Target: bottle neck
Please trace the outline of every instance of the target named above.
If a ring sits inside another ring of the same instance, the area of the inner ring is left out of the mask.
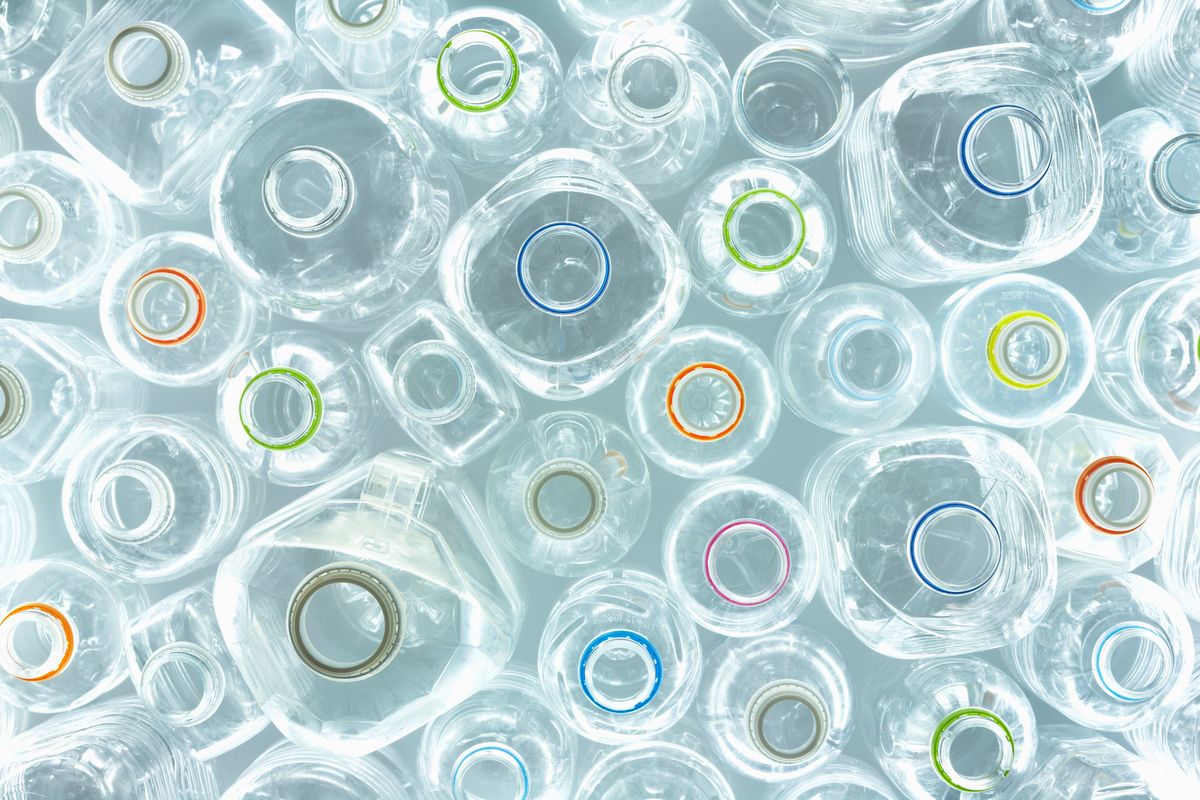
[[[1074,494],[1077,513],[1088,526],[1100,533],[1117,536],[1128,534],[1138,530],[1149,518],[1153,509],[1155,489],[1153,479],[1145,468],[1133,460],[1122,456],[1107,456],[1095,460],[1083,469],[1077,479]]]
[[[978,708],[960,708],[944,718],[933,733],[931,743],[931,760],[939,777],[952,788],[962,792],[982,792],[995,788],[1009,775],[1016,757],[1016,743],[1011,731],[1003,719],[993,712]]]
[[[168,26],[158,22],[145,21],[125,27],[111,39],[106,56],[105,69],[110,86],[118,96],[131,104],[152,107],[166,104],[185,87],[191,76],[191,62],[187,45],[179,34]]]
[[[76,635],[71,621],[63,611],[47,603],[36,602],[21,605],[11,610],[0,622],[0,667],[12,677],[25,682],[36,683],[50,680],[63,672],[71,663],[76,647]]]
[[[1187,133],[1174,138],[1160,149],[1151,163],[1150,172],[1151,189],[1159,201],[1169,209],[1179,214],[1192,215],[1200,213],[1200,133]]]
[[[385,35],[394,28],[398,20],[402,0],[324,0],[322,8],[330,28],[340,37],[352,41],[366,41]]]
[[[29,387],[22,375],[10,366],[0,363],[0,442],[16,434],[29,416],[31,409],[31,397]]]
[[[41,261],[51,254],[60,242],[64,223],[62,209],[50,194],[39,187],[29,184],[14,184],[0,190],[0,260],[18,264],[27,264]]]
[[[239,417],[244,430],[253,442],[269,450],[282,451],[296,449],[311,440],[318,432],[322,423],[324,406],[321,394],[315,382],[305,374],[289,367],[275,367],[261,371],[248,381],[239,400]]]
[[[666,124],[680,115],[686,106],[691,92],[691,77],[686,65],[676,52],[657,44],[640,44],[620,55],[613,64],[608,76],[607,89],[612,108],[627,121],[644,126],[656,126]]]
[[[98,475],[89,495],[88,510],[92,523],[99,532],[115,542],[126,544],[140,544],[158,537],[169,528],[174,518],[175,508],[174,487],[163,471],[153,464],[138,460],[120,460],[106,467]]]
[[[741,424],[746,406],[746,396],[741,382],[733,371],[721,364],[713,362],[696,362],[679,371],[668,385],[666,408],[669,420],[679,433],[694,441],[717,441],[729,435]]]
[[[1065,367],[1069,354],[1069,342],[1063,330],[1054,319],[1040,312],[1029,310],[1021,310],[1007,315],[1000,319],[991,330],[986,347],[989,366],[994,376],[1007,386],[1022,390],[1038,389],[1053,382]]]
[[[438,56],[435,68],[439,87],[446,100],[454,107],[470,113],[484,113],[499,109],[511,100],[519,84],[521,70],[516,50],[504,37],[494,31],[482,29],[471,29],[459,32],[446,41]]]
[[[207,315],[207,299],[200,282],[184,271],[170,267],[162,267],[145,272],[132,285],[126,297],[126,316],[135,333],[145,341],[153,345],[164,347],[178,346],[190,340],[201,331]]]
[[[1043,121],[1029,109],[1012,104],[999,104],[985,108],[968,120],[960,136],[959,151],[960,166],[968,180],[980,191],[997,198],[1016,198],[1032,192],[1043,180],[1051,167],[1052,153],[1049,135]]]
[[[1123,703],[1138,703],[1147,701],[1159,696],[1171,685],[1176,670],[1176,656],[1170,641],[1165,632],[1155,623],[1134,619],[1110,625],[1097,636],[1091,652],[1091,660],[1094,680],[1103,693]]]
[[[487,742],[470,747],[458,757],[451,771],[451,792],[454,800],[475,800],[479,798],[495,798],[499,800],[526,800],[530,797],[531,785],[528,769],[523,759],[515,749],[499,742]]]

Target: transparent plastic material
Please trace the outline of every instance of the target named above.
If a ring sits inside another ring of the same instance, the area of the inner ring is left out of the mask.
[[[717,767],[706,757],[688,747],[674,743],[657,741],[649,743],[637,743],[611,750],[604,754],[581,779],[575,800],[641,800],[665,798],[672,800],[734,800],[734,792]]]
[[[1167,533],[1169,514],[1177,507],[1176,488],[1179,464],[1167,440],[1160,434],[1091,417],[1067,414],[1049,423],[1027,430],[1022,440],[1040,469],[1051,508],[1058,555],[1089,561],[1129,572],[1155,556]]]
[[[0,158],[23,149],[23,139],[19,120],[10,103],[0,95]]]
[[[1048,423],[1066,412],[1081,398],[1092,377],[1095,364],[1095,345],[1091,323],[1079,302],[1064,287],[1036,275],[1014,274],[993,277],[956,291],[944,302],[938,314],[941,383],[954,410],[967,419],[1001,427],[1024,428]]]
[[[6,572],[28,560],[33,550],[36,534],[36,514],[27,490],[20,484],[4,482],[0,484],[0,531],[4,532],[0,539],[0,572]]]
[[[679,19],[685,16],[691,8],[693,0],[558,0],[558,5],[570,24],[586,36],[595,36],[604,29],[612,25],[640,15],[664,19],[672,18]]]
[[[732,476],[705,482],[684,495],[671,514],[663,540],[662,557],[666,581],[683,609],[701,626],[727,637],[754,637],[790,625],[807,606],[816,591],[819,551],[813,540],[818,533],[806,510],[796,499],[771,484],[743,476]]]
[[[143,383],[119,366],[97,343],[76,328],[4,318],[0,323],[0,480],[29,484],[62,473],[69,458],[102,429],[140,411],[146,398]]]
[[[1163,537],[1163,542],[1155,563],[1158,580],[1180,603],[1189,616],[1200,621],[1200,559],[1195,558],[1200,534],[1200,445],[1194,445],[1181,456],[1174,502]]]
[[[468,798],[567,800],[571,797],[577,768],[575,735],[548,705],[535,676],[524,668],[511,668],[502,673],[485,688],[431,723],[422,734],[418,759],[423,782],[431,797]]]
[[[448,305],[520,386],[541,397],[569,399],[586,396],[613,382],[647,347],[668,332],[682,314],[691,281],[679,239],[657,211],[607,162],[582,150],[558,149],[533,157],[494,187],[464,215],[447,236],[438,267],[442,293]]]
[[[362,347],[363,361],[376,392],[400,427],[427,451],[446,463],[462,466],[490,450],[516,425],[521,415],[521,403],[514,384],[489,353],[444,306],[427,299],[416,304],[372,334]]]
[[[1194,788],[1174,782],[1174,775],[1163,772],[1161,766],[1146,761],[1110,739],[1075,725],[1058,724],[1042,727],[1039,733],[1042,744],[1036,768],[1017,792],[1021,800],[1058,800],[1065,797],[1075,800],[1183,800],[1194,795]]]
[[[187,575],[215,562],[231,548],[248,525],[259,518],[263,497],[262,484],[254,481],[221,440],[210,417],[196,415],[135,416],[97,433],[71,460],[63,481],[62,508],[68,534],[81,553],[97,566],[117,576],[143,583],[158,583]]]
[[[560,139],[563,79],[558,53],[545,33],[528,17],[500,8],[475,6],[444,16],[415,43],[413,60],[407,67],[407,103],[416,119],[443,152],[464,175],[495,180],[540,151],[556,144]]]
[[[761,158],[729,164],[703,181],[689,200],[677,231],[686,248],[696,288],[719,309],[739,317],[784,313],[813,293],[825,279],[836,255],[838,237],[836,215],[826,195],[812,179],[790,165]]]
[[[80,33],[92,13],[93,0],[19,0],[5,4],[4,25],[0,37],[0,82],[20,82],[39,76],[51,65],[64,47]]]
[[[851,691],[844,661],[834,645],[813,630],[794,625],[788,630],[750,639],[728,640],[711,653],[697,709],[708,733],[727,763],[752,778],[773,782],[791,781],[799,776],[817,771],[840,754],[852,732]]]
[[[1086,263],[1101,270],[1123,274],[1178,267],[1192,260],[1200,250],[1200,125],[1177,117],[1170,111],[1143,107],[1120,115],[1105,124],[1101,131],[1104,153],[1104,194],[1102,211],[1095,229],[1077,252]]]
[[[142,800],[146,798],[176,798],[190,800],[218,800],[218,785],[212,767],[187,757],[173,738],[136,699],[127,698],[111,701],[48,720],[8,743],[0,760],[0,797],[4,800],[33,800],[37,798],[70,798],[74,800]]]
[[[294,23],[297,36],[343,86],[364,95],[397,96],[403,91],[407,70],[419,36],[448,12],[445,0],[300,0],[295,5]]]
[[[991,664],[972,656],[933,660],[910,667],[897,675],[893,669],[879,675],[868,700],[860,705],[860,718],[870,733],[870,746],[881,767],[906,796],[914,800],[944,800],[969,796],[984,798],[1024,798],[1017,790],[1022,780],[1030,774],[1037,750],[1037,735],[1034,711],[1017,682]]]
[[[92,175],[94,171],[65,156],[45,151],[21,151],[0,159],[0,298],[25,305],[51,307],[76,307],[95,302],[103,279],[120,253],[138,237],[138,221],[129,207],[109,194]]]
[[[1181,606],[1162,587],[1139,575],[1077,566],[1064,570],[1054,602],[1040,625],[1005,651],[1010,667],[1029,689],[1068,718],[1095,730],[1120,731],[1143,725],[1183,699],[1183,693],[1191,675],[1194,655],[1193,635]]]
[[[100,300],[101,324],[108,345],[124,367],[153,383],[168,386],[197,386],[216,380],[234,357],[267,328],[268,312],[258,306],[220,256],[214,241],[204,235],[181,231],[149,235],[126,250],[106,274]]]
[[[249,290],[273,311],[295,319],[338,326],[362,326],[415,292],[414,286],[433,264],[448,226],[461,213],[462,191],[456,174],[413,120],[349,92],[330,91],[289,95],[258,117],[254,129],[224,156],[213,186],[211,209],[215,239],[224,257]]]
[[[1192,0],[1161,0],[1153,17],[1154,23],[1147,37],[1129,58],[1127,72],[1130,86],[1137,97],[1148,105],[1175,110],[1189,117],[1200,117],[1200,87],[1195,80],[1198,51],[1196,43],[1200,32],[1200,7]]]
[[[13,737],[28,727],[29,715],[25,711],[0,700],[0,742],[4,742],[6,747]]]
[[[312,331],[276,331],[253,342],[228,367],[217,389],[217,414],[220,433],[247,469],[271,482],[288,486],[306,486],[319,483],[338,471],[369,456],[376,401],[364,369],[349,346],[325,334]]]
[[[182,742],[191,757],[203,761],[228,752],[266,728],[268,721],[233,662],[216,621],[212,592],[207,585],[198,585],[160,600],[130,622],[124,634],[124,649],[134,686],[146,707]]]
[[[1053,600],[1057,571],[1050,513],[1040,476],[1031,458],[1014,440],[988,429],[964,426],[903,428],[890,433],[834,444],[816,459],[807,477],[805,496],[817,527],[825,532],[821,590],[828,609],[866,645],[887,656],[908,659],[960,654],[998,647],[1031,633]]]
[[[511,433],[489,467],[486,496],[489,513],[497,523],[500,543],[518,560],[538,571],[563,576],[579,576],[610,566],[622,558],[641,536],[651,509],[650,473],[640,450],[627,432],[603,418],[581,411],[558,411],[541,416]]]
[[[350,758],[319,749],[280,743],[263,752],[221,796],[221,800],[299,800],[307,795],[322,800],[424,800],[398,754],[387,750],[355,758]]]
[[[610,161],[648,196],[656,198],[679,192],[706,173],[729,124],[730,76],[720,54],[704,36],[692,27],[675,20],[638,17],[608,27],[586,43],[567,70],[565,84],[567,136],[574,146],[585,148]]]
[[[56,557],[29,561],[4,573],[0,592],[0,700],[36,713],[56,713],[84,706],[125,681],[129,671],[121,648],[121,636],[130,618],[146,607],[145,590],[135,584],[113,579],[88,566]]]
[[[778,373],[784,402],[792,412],[818,426],[844,434],[880,432],[902,424],[924,400],[932,381],[935,365],[933,335],[928,322],[908,299],[898,292],[875,284],[849,283],[822,290],[799,305],[781,326],[774,347],[774,366]]]
[[[901,68],[855,110],[840,154],[847,215],[856,222],[849,230],[849,244],[865,268],[880,281],[904,287],[964,281],[1006,271],[1037,267],[1064,258],[1085,240],[1099,216],[1102,196],[1102,163],[1098,125],[1087,87],[1073,68],[1053,54],[1022,44],[971,48],[919,58]]]
[[[630,426],[649,458],[664,469],[683,477],[698,478],[729,474],[750,465],[763,450],[773,435],[779,416],[778,387],[766,355],[752,341],[726,328],[699,325],[676,328],[639,361],[627,385],[626,408]]]
[[[618,744],[659,734],[681,719],[697,694],[701,669],[701,651],[696,627],[673,600],[664,582],[646,573],[626,568],[595,573],[569,588],[551,610],[538,646],[538,667],[541,683],[553,708],[580,734],[602,744]],[[580,786],[592,786],[585,777]]]
[[[770,796],[770,800],[899,800],[890,782],[861,761],[842,755],[837,759],[824,765],[818,772],[801,777],[778,789]]]
[[[1125,738],[1137,753],[1152,763],[1158,771],[1167,771],[1167,780],[1180,787],[1200,785],[1200,765],[1195,754],[1200,751],[1200,671],[1194,661],[1192,675],[1184,691],[1182,701],[1156,715],[1145,725],[1125,732]]]
[[[218,569],[214,593],[218,621],[234,661],[264,711],[279,730],[296,744],[320,747],[346,755],[363,755],[413,732],[483,687],[504,668],[514,649],[524,614],[522,598],[493,544],[495,536],[462,476],[422,456],[391,450],[332,479],[257,524]]]

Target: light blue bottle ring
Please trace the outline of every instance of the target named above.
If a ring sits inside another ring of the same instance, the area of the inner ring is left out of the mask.
[[[597,636],[586,646],[580,660],[578,676],[581,688],[589,701],[602,710],[612,713],[624,714],[638,711],[652,701],[661,687],[663,672],[661,659],[657,650],[649,639],[635,632],[627,630],[612,630]],[[610,641],[621,641],[632,642],[640,648],[641,653],[653,670],[653,679],[650,687],[641,698],[627,707],[608,705],[597,698],[590,685],[588,665],[590,661],[597,651]]]
[[[1111,659],[1113,651],[1119,642],[1130,639],[1141,639],[1157,650],[1164,664],[1172,664],[1174,656],[1170,643],[1159,629],[1143,623],[1125,623],[1113,626],[1100,637],[1093,649],[1093,666],[1094,674],[1105,693],[1122,702],[1135,703],[1145,702],[1155,696],[1165,683],[1170,670],[1164,668],[1159,673],[1158,680],[1145,689],[1136,689],[1125,686],[1115,680],[1109,680],[1111,673]]]
[[[523,243],[518,253],[516,263],[516,276],[521,292],[530,303],[541,310],[554,315],[567,316],[583,312],[598,302],[605,292],[609,284],[611,276],[611,260],[609,252],[600,237],[586,226],[571,221],[557,221],[543,225],[531,233]],[[562,306],[550,305],[540,299],[530,288],[526,279],[526,258],[527,252],[531,244],[548,232],[557,229],[565,229],[581,234],[593,244],[603,261],[603,274],[601,280],[592,293],[575,304]]]
[[[1002,560],[1002,541],[999,536],[999,530],[992,519],[980,507],[961,501],[950,501],[934,505],[920,516],[912,527],[909,535],[908,548],[910,564],[917,578],[927,587],[941,594],[952,596],[960,596],[969,594],[979,590],[994,576]],[[978,515],[986,524],[985,530],[995,547],[995,558],[986,572],[981,572],[977,579],[960,587],[948,588],[930,577],[916,548],[926,531],[927,524],[935,517],[956,509],[960,509]]]
[[[528,770],[522,758],[515,751],[508,747],[500,744],[484,744],[472,748],[460,756],[453,767],[451,778],[451,785],[455,793],[455,797],[460,797],[459,790],[459,784],[460,776],[464,768],[481,760],[501,760],[516,767],[522,784],[521,794],[515,800],[526,800],[530,795],[530,780]],[[497,759],[495,754],[499,754],[503,758]]]
[[[891,322],[880,318],[864,317],[846,322],[834,335],[826,354],[826,364],[831,380],[839,391],[850,398],[865,402],[879,402],[893,396],[904,386],[911,370],[911,353],[905,333]],[[877,331],[890,337],[903,357],[901,366],[887,383],[875,390],[868,392],[852,385],[843,375],[840,360],[844,347],[856,333]]]
[[[1092,14],[1102,15],[1112,13],[1121,9],[1128,5],[1131,0],[1109,0],[1109,2],[1103,2],[1103,0],[1072,0],[1072,3],[1081,9]]]
[[[960,165],[965,175],[980,190],[997,197],[1009,198],[1021,196],[1035,189],[1048,173],[1052,158],[1045,126],[1037,115],[1024,107],[1012,104],[996,104],[983,109],[972,117],[963,128],[958,148]],[[1008,183],[989,178],[973,165],[974,157],[971,146],[979,132],[989,120],[1002,116],[1019,118],[1035,133],[1041,144],[1041,156],[1030,176],[1016,183]]]

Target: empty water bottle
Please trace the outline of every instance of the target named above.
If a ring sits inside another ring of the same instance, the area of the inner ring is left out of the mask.
[[[1194,619],[1200,620],[1200,559],[1195,558],[1200,536],[1200,445],[1194,445],[1184,453],[1180,461],[1175,497],[1156,561],[1156,569],[1159,581],[1179,601],[1186,613]]]
[[[835,760],[824,765],[818,772],[805,775],[776,790],[775,794],[770,795],[771,800],[899,800],[892,785],[872,768],[862,762],[847,756],[841,756]]]
[[[1059,724],[1042,727],[1039,732],[1042,745],[1036,766],[1017,793],[1021,800],[1060,800],[1065,797],[1074,800],[1184,800],[1195,795],[1195,788],[1175,783],[1175,777],[1107,738],[1077,725]]]
[[[1200,117],[1200,88],[1195,79],[1195,64],[1200,51],[1197,37],[1200,33],[1200,6],[1192,0],[1161,0],[1148,36],[1129,58],[1127,74],[1135,95],[1148,104],[1161,108],[1175,109],[1189,117]]]
[[[692,0],[558,0],[559,7],[570,23],[585,36],[595,36],[603,29],[633,17],[641,15],[659,18],[683,18],[691,8]]]
[[[221,796],[222,800],[281,800],[315,795],[323,800],[422,800],[419,791],[398,754],[384,750],[354,759],[315,748],[280,743],[263,752]]]
[[[0,28],[0,81],[11,82],[25,81],[40,75],[47,69],[65,46],[80,33],[92,13],[93,0],[40,0],[40,2],[21,2],[7,3],[3,10],[3,24]]]
[[[0,571],[6,572],[28,560],[32,552],[36,534],[36,517],[35,510],[28,493],[21,484],[4,482],[0,484],[0,530],[4,531],[4,536],[0,538]]]
[[[631,744],[606,752],[582,778],[575,796],[576,800],[734,800],[734,792],[717,767],[706,757],[690,747],[670,742],[652,742]]]

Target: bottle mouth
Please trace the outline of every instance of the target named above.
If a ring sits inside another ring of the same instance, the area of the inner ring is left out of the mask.
[[[399,0],[325,0],[323,7],[330,27],[341,37],[352,40],[369,40],[387,33],[393,26],[397,19],[400,6]]]
[[[50,254],[61,240],[63,224],[62,210],[51,195],[39,187],[28,184],[15,184],[0,190],[0,260],[23,264],[38,262]]]
[[[636,124],[650,126],[665,124],[679,115],[686,105],[691,91],[691,79],[688,69],[678,54],[664,46],[653,44],[640,44],[620,55],[613,64],[608,76],[607,89],[612,106],[623,117]]]
[[[747,728],[752,742],[762,755],[775,762],[786,764],[795,764],[809,758],[821,748],[828,736],[829,716],[825,704],[820,695],[805,684],[790,680],[779,680],[761,687],[753,696],[748,704],[746,714]]]
[[[139,460],[123,460],[112,464],[98,474],[89,496],[88,507],[89,516],[96,529],[106,537],[123,544],[137,544],[146,542],[160,535],[168,529],[174,518],[175,506],[174,488],[164,473],[155,465]]]
[[[473,747],[463,752],[456,761],[451,772],[451,787],[454,800],[473,800],[480,797],[496,797],[507,796],[513,800],[527,800],[530,796],[530,779],[528,769],[523,759],[513,748],[498,742],[487,742]]]
[[[723,222],[723,240],[729,254],[739,265],[755,271],[770,272],[787,266],[801,253],[806,237],[806,222],[801,208],[793,198],[775,189],[761,188],[746,192],[735,199],[727,209]]]
[[[182,270],[163,266],[145,273],[134,281],[126,298],[125,308],[127,318],[136,335],[150,344],[163,347],[177,346],[191,339],[202,329],[207,313],[207,299],[202,287],[196,279]]]
[[[1173,138],[1157,152],[1151,164],[1150,171],[1151,188],[1160,202],[1176,213],[1191,215],[1200,213],[1200,133],[1188,133]]]
[[[1010,729],[1001,717],[988,710],[968,707],[959,709],[944,718],[934,731],[931,741],[931,760],[936,772],[945,783],[961,792],[982,792],[996,787],[1009,775],[1016,757],[1016,743]]]
[[[473,29],[459,32],[446,41],[437,58],[436,73],[439,87],[444,97],[453,106],[466,112],[479,113],[495,110],[506,104],[514,96],[520,77],[520,65],[516,51],[506,39],[493,31],[481,29]]]
[[[428,340],[411,345],[397,360],[393,373],[395,399],[406,413],[418,421],[430,424],[442,424],[460,418],[474,400],[477,388],[476,372],[469,358],[460,348],[440,340]]]
[[[18,432],[29,415],[31,408],[31,397],[28,385],[21,374],[7,365],[0,364],[0,441],[4,441]]]
[[[527,520],[540,532],[559,539],[573,539],[587,534],[598,526],[605,516],[608,502],[608,493],[600,474],[590,464],[573,458],[560,458],[549,461],[538,468],[528,481],[525,494]]]
[[[911,371],[913,355],[911,347],[903,332],[891,322],[878,318],[858,318],[844,323],[831,339],[826,358],[829,375],[836,388],[847,397],[864,402],[878,402],[894,396],[906,382]]]
[[[611,630],[596,637],[585,647],[579,663],[579,679],[582,690],[589,701],[598,708],[609,713],[623,714],[635,712],[647,706],[655,697],[660,689],[663,677],[662,661],[656,648],[645,636],[630,630]]]
[[[1139,703],[1158,696],[1172,680],[1175,662],[1174,650],[1164,632],[1156,626],[1145,622],[1135,621],[1115,624],[1102,633],[1093,648],[1092,657],[1093,672],[1101,691],[1120,702]]]
[[[1073,4],[1084,11],[1092,14],[1101,15],[1113,13],[1122,9],[1128,5],[1131,0],[1071,0]]]
[[[176,727],[189,727],[202,723],[214,715],[222,703],[226,688],[225,674],[211,654],[190,643],[173,642],[158,649],[149,658],[143,668],[139,685],[140,693],[147,706],[163,720]]]
[[[239,403],[239,418],[244,431],[254,443],[269,450],[282,451],[298,448],[312,439],[319,431],[323,418],[323,403],[321,394],[315,382],[303,373],[289,367],[275,367],[261,371],[249,380],[243,390]]]
[[[908,537],[909,562],[915,576],[925,587],[944,595],[960,596],[973,593],[983,588],[998,571],[1003,557],[1003,546],[999,529],[987,513],[974,504],[958,501],[938,503],[926,511],[911,526]]]
[[[990,332],[987,345],[988,364],[994,376],[1006,385],[1016,389],[1029,390],[1040,388],[1052,383],[1061,373],[1067,362],[1070,350],[1067,336],[1057,322],[1046,314],[1030,310],[1021,310],[1009,314],[1000,319]]]
[[[678,432],[695,441],[709,442],[723,439],[737,429],[745,413],[746,397],[742,384],[734,372],[725,366],[714,362],[697,362],[686,367],[676,374],[668,386],[666,408],[669,420]]]
[[[1107,535],[1125,535],[1138,530],[1149,518],[1153,508],[1154,484],[1150,474],[1137,462],[1123,456],[1107,456],[1094,461],[1082,470],[1077,480],[1074,493],[1076,509],[1081,519],[1093,530]]]
[[[580,224],[567,221],[558,221],[541,226],[527,237],[517,254],[516,276],[519,287],[526,300],[539,309],[552,315],[567,316],[583,313],[599,301],[609,286],[612,268],[609,251],[600,237],[590,229]]]
[[[960,137],[959,154],[961,169],[975,187],[992,196],[1003,198],[1013,198],[1027,194],[1039,185],[1048,173],[1052,158],[1049,136],[1042,120],[1030,110],[1017,105],[999,104],[983,109],[966,123]]]
[[[315,237],[327,233],[344,219],[355,202],[356,192],[353,176],[345,162],[335,153],[324,148],[309,146],[300,146],[283,153],[269,166],[263,181],[263,201],[268,215],[282,230],[299,237]]]
[[[710,587],[723,600],[740,607],[752,607],[766,604],[785,587],[791,571],[791,556],[785,541],[777,530],[764,522],[753,519],[739,519],[724,525],[711,537],[705,549],[704,562],[705,577]]]
[[[77,638],[72,624],[67,615],[50,604],[35,602],[21,605],[10,611],[0,622],[0,667],[13,678],[30,683],[47,681],[62,673],[70,664],[75,652]]]
[[[147,21],[128,26],[117,33],[109,43],[105,63],[105,71],[110,85],[121,98],[135,105],[154,106],[166,103],[183,89],[191,76],[191,64],[187,45],[177,32],[164,24]]]

